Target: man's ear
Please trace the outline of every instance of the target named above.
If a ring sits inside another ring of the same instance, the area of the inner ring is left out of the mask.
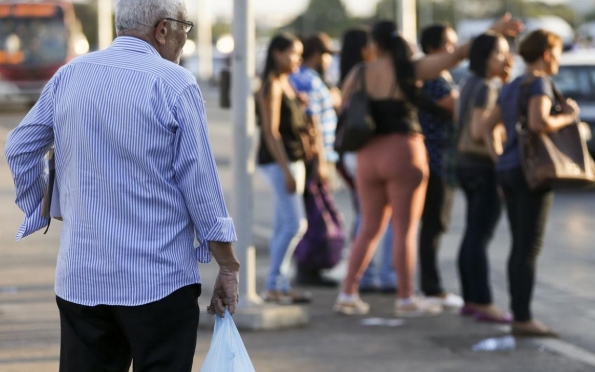
[[[155,39],[156,39],[159,44],[164,45],[165,43],[165,38],[168,32],[167,27],[166,29],[167,22],[168,21],[164,20],[160,22],[159,23],[155,29],[154,34]]]

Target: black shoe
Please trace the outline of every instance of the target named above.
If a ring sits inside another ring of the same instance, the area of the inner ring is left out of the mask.
[[[313,286],[331,288],[335,288],[339,286],[339,282],[333,279],[322,276],[302,276],[298,275],[298,277],[296,281],[298,285],[303,286]]]
[[[380,293],[385,294],[396,294],[397,292],[397,288],[395,287],[381,287],[379,290]]]
[[[360,286],[359,289],[359,293],[362,294],[369,294],[378,293],[380,289],[376,286]]]

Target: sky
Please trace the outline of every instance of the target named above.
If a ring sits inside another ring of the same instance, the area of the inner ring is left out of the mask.
[[[266,20],[270,22],[287,20],[295,16],[305,9],[310,0],[251,0],[254,7],[255,15],[257,19]],[[228,18],[232,16],[233,12],[233,0],[186,0],[189,12],[193,13],[196,9],[199,3],[207,3],[211,8],[212,14],[216,17],[222,16]],[[372,14],[379,0],[343,0],[343,2],[351,13],[355,15],[368,15]]]

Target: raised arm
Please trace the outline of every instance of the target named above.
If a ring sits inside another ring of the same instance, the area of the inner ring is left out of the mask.
[[[458,47],[452,52],[446,52],[429,55],[422,58],[416,61],[416,77],[420,80],[430,80],[436,78],[444,70],[448,70],[454,67],[468,56],[472,40]],[[520,21],[512,19],[510,13],[507,13],[486,31],[491,31],[508,36],[516,36],[522,31],[524,26]]]

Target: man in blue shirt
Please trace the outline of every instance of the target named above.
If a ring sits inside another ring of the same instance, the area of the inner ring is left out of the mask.
[[[304,40],[303,61],[300,71],[290,76],[290,80],[295,89],[300,93],[307,95],[307,104],[306,113],[308,120],[308,125],[313,135],[311,139],[312,145],[316,149],[314,157],[307,160],[307,180],[317,180],[321,182],[327,182],[329,171],[328,164],[336,163],[339,155],[334,151],[335,134],[337,123],[336,108],[341,105],[338,90],[324,81],[325,72],[330,66],[334,52],[331,47],[329,36],[321,32]],[[303,265],[298,265],[297,280],[300,285],[337,286],[337,282],[329,278],[322,276],[320,269],[315,267],[310,267]],[[305,202],[310,196],[307,187],[304,196]]]
[[[59,70],[48,83],[37,103],[7,139],[5,152],[16,185],[16,203],[27,214],[16,239],[24,238],[49,224],[40,215],[42,201],[47,182],[43,158],[51,146],[55,146],[55,168],[60,210],[63,221],[55,287],[61,320],[61,344],[60,371],[128,371],[133,359],[135,370],[191,371],[195,349],[199,312],[197,300],[201,290],[197,261],[208,262],[212,253],[220,268],[209,312],[223,315],[226,307],[233,314],[236,304],[239,265],[231,244],[236,238],[232,220],[228,216],[214,159],[208,139],[204,102],[195,78],[178,64],[182,48],[193,25],[187,21],[184,0],[119,0],[116,11],[117,38],[108,49],[78,58]]]

